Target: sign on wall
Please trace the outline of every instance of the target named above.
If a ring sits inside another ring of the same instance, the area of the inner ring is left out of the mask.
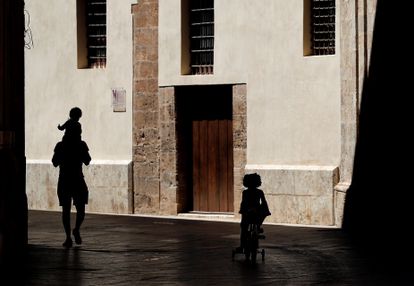
[[[112,91],[112,102],[113,112],[126,112],[126,90],[121,88],[113,88]]]

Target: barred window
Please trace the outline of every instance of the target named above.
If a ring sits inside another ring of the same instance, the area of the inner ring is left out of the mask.
[[[106,65],[106,40],[107,36],[106,23],[106,0],[77,0],[77,44],[78,66],[79,69],[88,68],[104,68]]]
[[[313,55],[324,55],[335,54],[335,0],[311,0],[311,47]]]
[[[214,0],[191,0],[189,5],[190,11],[189,15],[190,29],[190,56],[191,74],[213,74],[214,48]]]
[[[86,11],[87,15],[87,49],[88,67],[93,68],[104,68],[106,65],[106,0],[87,0],[87,7]]]

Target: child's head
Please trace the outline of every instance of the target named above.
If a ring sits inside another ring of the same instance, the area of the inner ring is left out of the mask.
[[[71,119],[78,121],[82,115],[82,112],[80,108],[76,107],[75,107],[71,109],[69,115]]]
[[[251,173],[253,174],[246,174],[243,179],[243,185],[248,188],[256,188],[260,186],[261,184],[261,179],[260,175],[256,173]]]

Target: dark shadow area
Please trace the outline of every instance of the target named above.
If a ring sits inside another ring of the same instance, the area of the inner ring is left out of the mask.
[[[58,248],[42,245],[34,245],[28,244],[27,251],[24,260],[20,262],[18,267],[13,268],[9,268],[7,272],[2,273],[0,280],[0,285],[45,285],[49,283],[53,285],[83,285],[83,273],[94,271],[94,269],[85,268],[82,262],[82,252],[80,248],[76,247],[70,249],[58,247]]]
[[[413,250],[413,240],[412,227],[414,215],[413,210],[413,190],[410,179],[412,171],[412,139],[410,139],[412,131],[412,107],[410,98],[412,93],[411,64],[411,55],[408,51],[408,44],[404,41],[410,33],[412,25],[408,23],[410,9],[407,4],[399,5],[392,1],[378,0],[373,37],[369,74],[364,83],[361,102],[359,132],[356,148],[352,183],[346,198],[343,226],[354,241],[361,244],[364,250],[371,252],[382,262],[389,262],[389,266],[393,265],[399,268],[405,256],[409,258],[409,262],[403,262],[404,265],[411,265]]]
[[[25,158],[24,93],[24,34],[25,30],[24,23],[24,0],[1,0],[0,5],[0,278],[5,268],[14,265],[19,265],[24,257],[28,238],[27,227],[28,223],[27,212],[27,200],[25,190]]]

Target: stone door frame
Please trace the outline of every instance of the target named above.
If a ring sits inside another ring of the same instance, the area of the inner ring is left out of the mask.
[[[179,148],[177,134],[177,118],[175,96],[175,86],[158,87],[158,94],[153,94],[136,98],[134,114],[134,183],[134,213],[166,214],[175,215],[185,210],[187,196],[184,181],[179,172],[178,152]],[[247,129],[246,97],[247,93],[246,84],[233,84],[232,89],[233,145],[234,175],[234,209],[237,214],[241,198],[242,182],[246,163]]]

